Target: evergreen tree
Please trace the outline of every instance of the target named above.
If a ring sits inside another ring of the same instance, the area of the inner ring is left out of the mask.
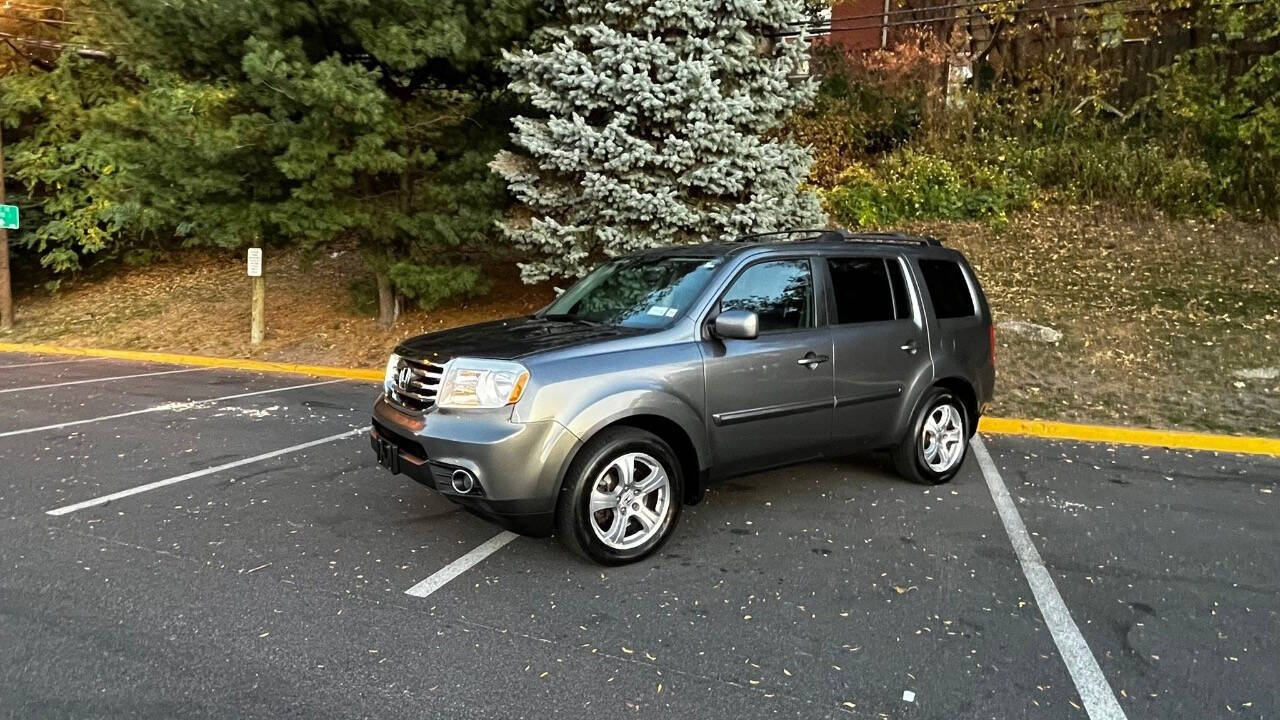
[[[299,243],[314,248],[338,238],[354,238],[378,280],[381,320],[388,325],[395,316],[397,291],[428,306],[452,294],[474,292],[484,283],[479,262],[506,197],[501,183],[484,169],[501,142],[507,114],[493,110],[505,81],[496,67],[499,50],[527,34],[539,0],[385,0],[377,3],[342,0],[110,0],[95,7],[95,42],[114,51],[113,67],[129,78],[130,93],[93,111],[94,153],[109,156],[95,177],[94,199],[116,208],[132,208],[190,243],[238,247],[253,244]],[[46,146],[33,136],[27,154],[30,173],[58,171]]]
[[[745,233],[822,224],[817,198],[800,188],[812,161],[809,151],[769,135],[793,109],[811,100],[815,87],[807,75],[807,42],[771,40],[805,20],[804,0],[562,0],[560,21],[537,31],[528,50],[505,54],[514,90],[541,114],[516,118],[515,151],[499,153],[492,165],[522,205],[501,224],[509,239],[535,256],[521,266],[525,281],[582,274],[598,258],[664,244],[717,240]]]
[[[112,146],[96,136],[94,119],[102,108],[130,97],[131,91],[118,69],[97,60],[103,55],[75,44],[63,46],[71,40],[63,19],[80,9],[83,3],[72,0],[49,5],[16,6],[0,17],[0,33],[10,36],[0,48],[0,123],[6,128],[7,188],[9,200],[23,207],[23,228],[9,233],[19,271],[33,268],[37,262],[57,273],[79,269],[83,256],[101,253],[112,257],[122,254],[122,229],[136,219],[97,191],[97,179],[114,172]],[[91,17],[76,26],[93,25]]]

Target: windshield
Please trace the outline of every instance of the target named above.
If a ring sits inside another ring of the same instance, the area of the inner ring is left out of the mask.
[[[666,327],[695,301],[722,260],[718,257],[655,256],[628,258],[609,262],[594,271],[559,297],[542,315],[547,318],[577,320],[627,327],[651,329]]]

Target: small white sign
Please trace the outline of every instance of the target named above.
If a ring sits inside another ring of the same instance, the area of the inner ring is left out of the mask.
[[[250,248],[248,251],[248,260],[247,264],[248,276],[253,277],[262,277],[262,269],[263,253],[261,248]]]

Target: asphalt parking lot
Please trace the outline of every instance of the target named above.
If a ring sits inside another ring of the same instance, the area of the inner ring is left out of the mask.
[[[94,359],[0,353],[0,717],[527,718],[673,717],[692,718],[1268,718],[1280,716],[1280,459],[987,436],[988,473],[973,456],[953,484],[929,489],[903,483],[874,455],[773,471],[729,481],[685,513],[675,537],[658,556],[633,566],[604,569],[577,560],[552,539],[512,538],[421,487],[376,468],[364,434],[376,388],[369,383]]]

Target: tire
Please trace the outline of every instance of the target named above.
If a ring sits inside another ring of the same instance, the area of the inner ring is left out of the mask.
[[[907,433],[891,451],[893,462],[900,475],[912,482],[925,485],[938,485],[950,481],[960,471],[967,453],[971,422],[962,402],[947,390],[935,386],[925,394],[910,422]],[[940,443],[938,429],[942,430]],[[926,435],[926,425],[930,429]]]
[[[670,536],[678,521],[682,506],[683,482],[681,467],[672,448],[658,436],[638,428],[618,427],[604,430],[586,444],[571,464],[557,500],[556,522],[557,534],[568,547],[583,557],[603,565],[618,565],[637,561],[655,552]],[[626,467],[630,467],[631,488],[626,485]]]

